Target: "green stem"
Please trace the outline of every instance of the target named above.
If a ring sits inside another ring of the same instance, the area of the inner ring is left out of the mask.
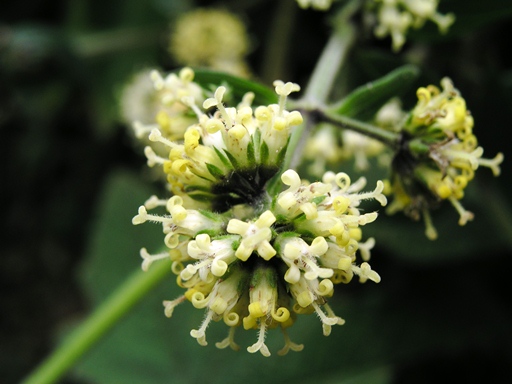
[[[327,122],[340,127],[354,131],[375,139],[385,144],[394,149],[398,149],[401,139],[401,134],[396,132],[389,131],[379,127],[333,112],[326,110],[318,109],[316,111],[319,121]]]
[[[329,96],[336,76],[343,63],[344,63],[348,52],[354,42],[355,34],[353,26],[346,21],[339,24],[337,28],[328,41],[320,57],[312,74],[302,99],[302,103],[309,103],[317,105],[325,103]]]
[[[30,375],[21,384],[47,384],[54,383],[66,373],[82,355],[86,352],[132,308],[138,303],[140,299],[152,289],[170,273],[172,263],[168,260],[157,263],[147,272],[137,271],[131,276],[94,311],[92,315],[65,339],[58,349],[54,352]]]

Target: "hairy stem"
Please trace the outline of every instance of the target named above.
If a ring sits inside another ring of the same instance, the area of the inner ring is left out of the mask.
[[[345,129],[348,129],[362,134],[377,140],[394,149],[398,149],[401,141],[401,134],[396,132],[389,131],[374,125],[357,120],[352,118],[328,111],[319,109],[314,112],[318,117],[318,121],[327,122]]]
[[[318,61],[307,86],[302,101],[305,104],[310,103],[316,105],[326,103],[336,76],[339,70],[345,61],[348,52],[353,44],[355,36],[355,32],[353,27],[349,22],[344,22],[339,24],[327,43]]]

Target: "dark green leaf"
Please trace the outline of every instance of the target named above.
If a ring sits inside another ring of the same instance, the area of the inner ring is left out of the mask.
[[[290,139],[288,139],[288,141],[286,145],[282,148],[280,150],[277,156],[276,160],[276,164],[281,164],[285,161],[284,160]]]
[[[111,174],[107,181],[97,207],[96,218],[88,247],[86,262],[83,266],[82,273],[83,283],[94,302],[99,302],[110,293],[130,274],[137,268],[140,268],[141,260],[139,256],[139,250],[145,246],[149,252],[158,251],[163,245],[161,227],[149,224],[135,226],[130,222],[137,213],[138,208],[155,192],[142,183],[142,181],[133,174],[122,171]],[[107,272],[116,270],[115,274]]]
[[[424,233],[425,227],[423,221],[415,222],[405,216],[400,212],[393,216],[387,216],[382,208],[381,214],[374,224],[366,226],[363,230],[364,236],[371,236],[376,238],[378,246],[386,250],[395,258],[417,264],[439,264],[478,259],[502,248],[507,244],[507,229],[502,227],[496,219],[498,212],[493,212],[500,209],[506,212],[509,208],[505,206],[497,207],[492,203],[488,203],[486,207],[481,206],[481,202],[486,200],[485,195],[487,191],[480,186],[470,184],[466,189],[466,197],[460,201],[464,207],[475,214],[475,219],[464,226],[458,226],[458,214],[448,201],[444,201],[440,208],[431,212],[434,225],[438,233],[438,238],[434,241],[428,240]],[[490,199],[494,199],[492,192],[488,194]],[[475,180],[475,184],[479,181]]]
[[[193,193],[192,193],[188,195],[190,196],[189,197],[196,201],[205,202],[211,202],[212,200],[212,194]]]
[[[371,119],[382,105],[386,103],[390,98],[401,95],[409,88],[419,75],[419,69],[412,65],[405,65],[391,72],[379,79],[359,87],[337,103],[333,104],[329,109],[339,114],[363,120],[367,120]]]

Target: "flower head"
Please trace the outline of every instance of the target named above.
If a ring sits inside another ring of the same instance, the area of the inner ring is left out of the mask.
[[[423,214],[427,228],[427,236],[432,239],[436,238],[437,234],[430,220],[428,210],[437,206],[443,200],[448,200],[460,214],[459,224],[464,225],[473,218],[473,214],[463,208],[459,200],[463,199],[465,189],[474,176],[475,171],[481,166],[490,168],[495,176],[499,175],[503,156],[500,152],[494,159],[482,158],[483,148],[479,146],[473,131],[474,120],[466,106],[466,102],[448,78],[444,78],[441,82],[442,89],[432,85],[425,88],[419,88],[417,92],[418,102],[411,112],[403,129],[403,139],[402,148],[395,156],[393,163],[394,174],[392,186],[395,199],[387,209],[391,212],[402,210],[416,220]]]
[[[381,277],[368,265],[373,239],[362,241],[361,227],[374,221],[378,213],[362,211],[359,207],[364,200],[375,200],[384,206],[387,201],[382,192],[384,185],[380,180],[373,191],[361,192],[366,182],[363,178],[353,183],[347,174],[327,172],[321,181],[309,183],[292,170],[285,171],[281,176],[283,191],[269,197],[266,182],[279,171],[292,128],[302,122],[300,113],[286,110],[286,98],[300,87],[295,84],[278,81],[274,83],[280,103],[252,108],[247,97],[236,109],[223,104],[225,88],[220,86],[203,104],[206,113],[190,102],[197,115],[197,122],[186,130],[183,143],[167,140],[157,128],[151,131],[150,140],[162,143],[168,150],[168,158],[160,158],[146,151],[152,164],[162,164],[174,195],[168,199],[149,198],[133,219],[134,225],[150,221],[161,224],[167,251],[152,255],[145,249],[141,250],[144,271],[160,259],[171,259],[173,272],[178,275],[178,283],[186,292],[174,300],[164,301],[165,315],[170,316],[177,305],[189,300],[194,307],[205,311],[204,321],[190,334],[201,345],[207,345],[207,328],[211,322],[222,321],[229,327],[227,338],[215,344],[218,348],[240,349],[234,339],[235,329],[257,330],[257,341],[246,350],[269,357],[270,353],[265,341],[268,330],[278,328],[283,332],[285,345],[278,354],[302,350],[303,346],[292,342],[287,332],[300,314],[317,313],[326,336],[334,325],[340,325],[345,322],[333,312],[327,301],[334,294],[335,286],[348,282],[356,275],[361,283],[370,280],[378,283]],[[160,215],[149,212],[157,209],[165,209]]]

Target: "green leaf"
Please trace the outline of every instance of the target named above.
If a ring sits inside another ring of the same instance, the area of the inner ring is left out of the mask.
[[[192,193],[188,195],[190,196],[189,197],[196,201],[203,202],[211,202],[213,198],[213,197],[211,193]]]
[[[254,101],[254,105],[263,105],[274,104],[278,102],[278,96],[273,90],[261,84],[229,74],[220,72],[203,69],[194,69],[195,74],[194,81],[207,89],[225,84],[229,86],[236,100],[241,100],[245,93],[249,92],[253,92],[255,96]]]
[[[276,164],[283,164],[286,153],[288,149],[288,145],[290,141],[290,138],[288,138],[288,140],[286,144],[279,152],[276,158]]]
[[[412,84],[417,78],[419,74],[418,68],[412,65],[404,65],[391,72],[379,79],[361,86],[357,88],[339,102],[332,105],[328,109],[339,114],[362,120],[368,120],[373,117],[380,107],[393,97],[402,95]]]
[[[124,88],[135,73],[157,66],[160,53],[160,36],[167,27],[170,15],[163,14],[153,2],[142,2],[134,0],[114,0],[109,3],[110,9],[105,13],[105,3],[96,0],[86,2],[80,1],[70,9],[71,37],[73,46],[80,58],[80,67],[86,70],[87,79],[92,95],[91,102],[95,112],[91,115],[97,120],[93,123],[98,138],[105,140],[111,139],[119,128],[117,123],[122,122],[128,124],[124,121],[126,117],[122,116],[120,105]],[[176,4],[182,3],[182,0],[177,0]]]
[[[387,366],[383,366],[372,369],[361,369],[354,371],[348,370],[344,372],[337,372],[333,375],[327,375],[316,378],[315,381],[323,384],[389,384],[393,382],[393,373],[391,367]],[[311,383],[311,377],[303,381],[299,381],[295,384],[307,384]]]

